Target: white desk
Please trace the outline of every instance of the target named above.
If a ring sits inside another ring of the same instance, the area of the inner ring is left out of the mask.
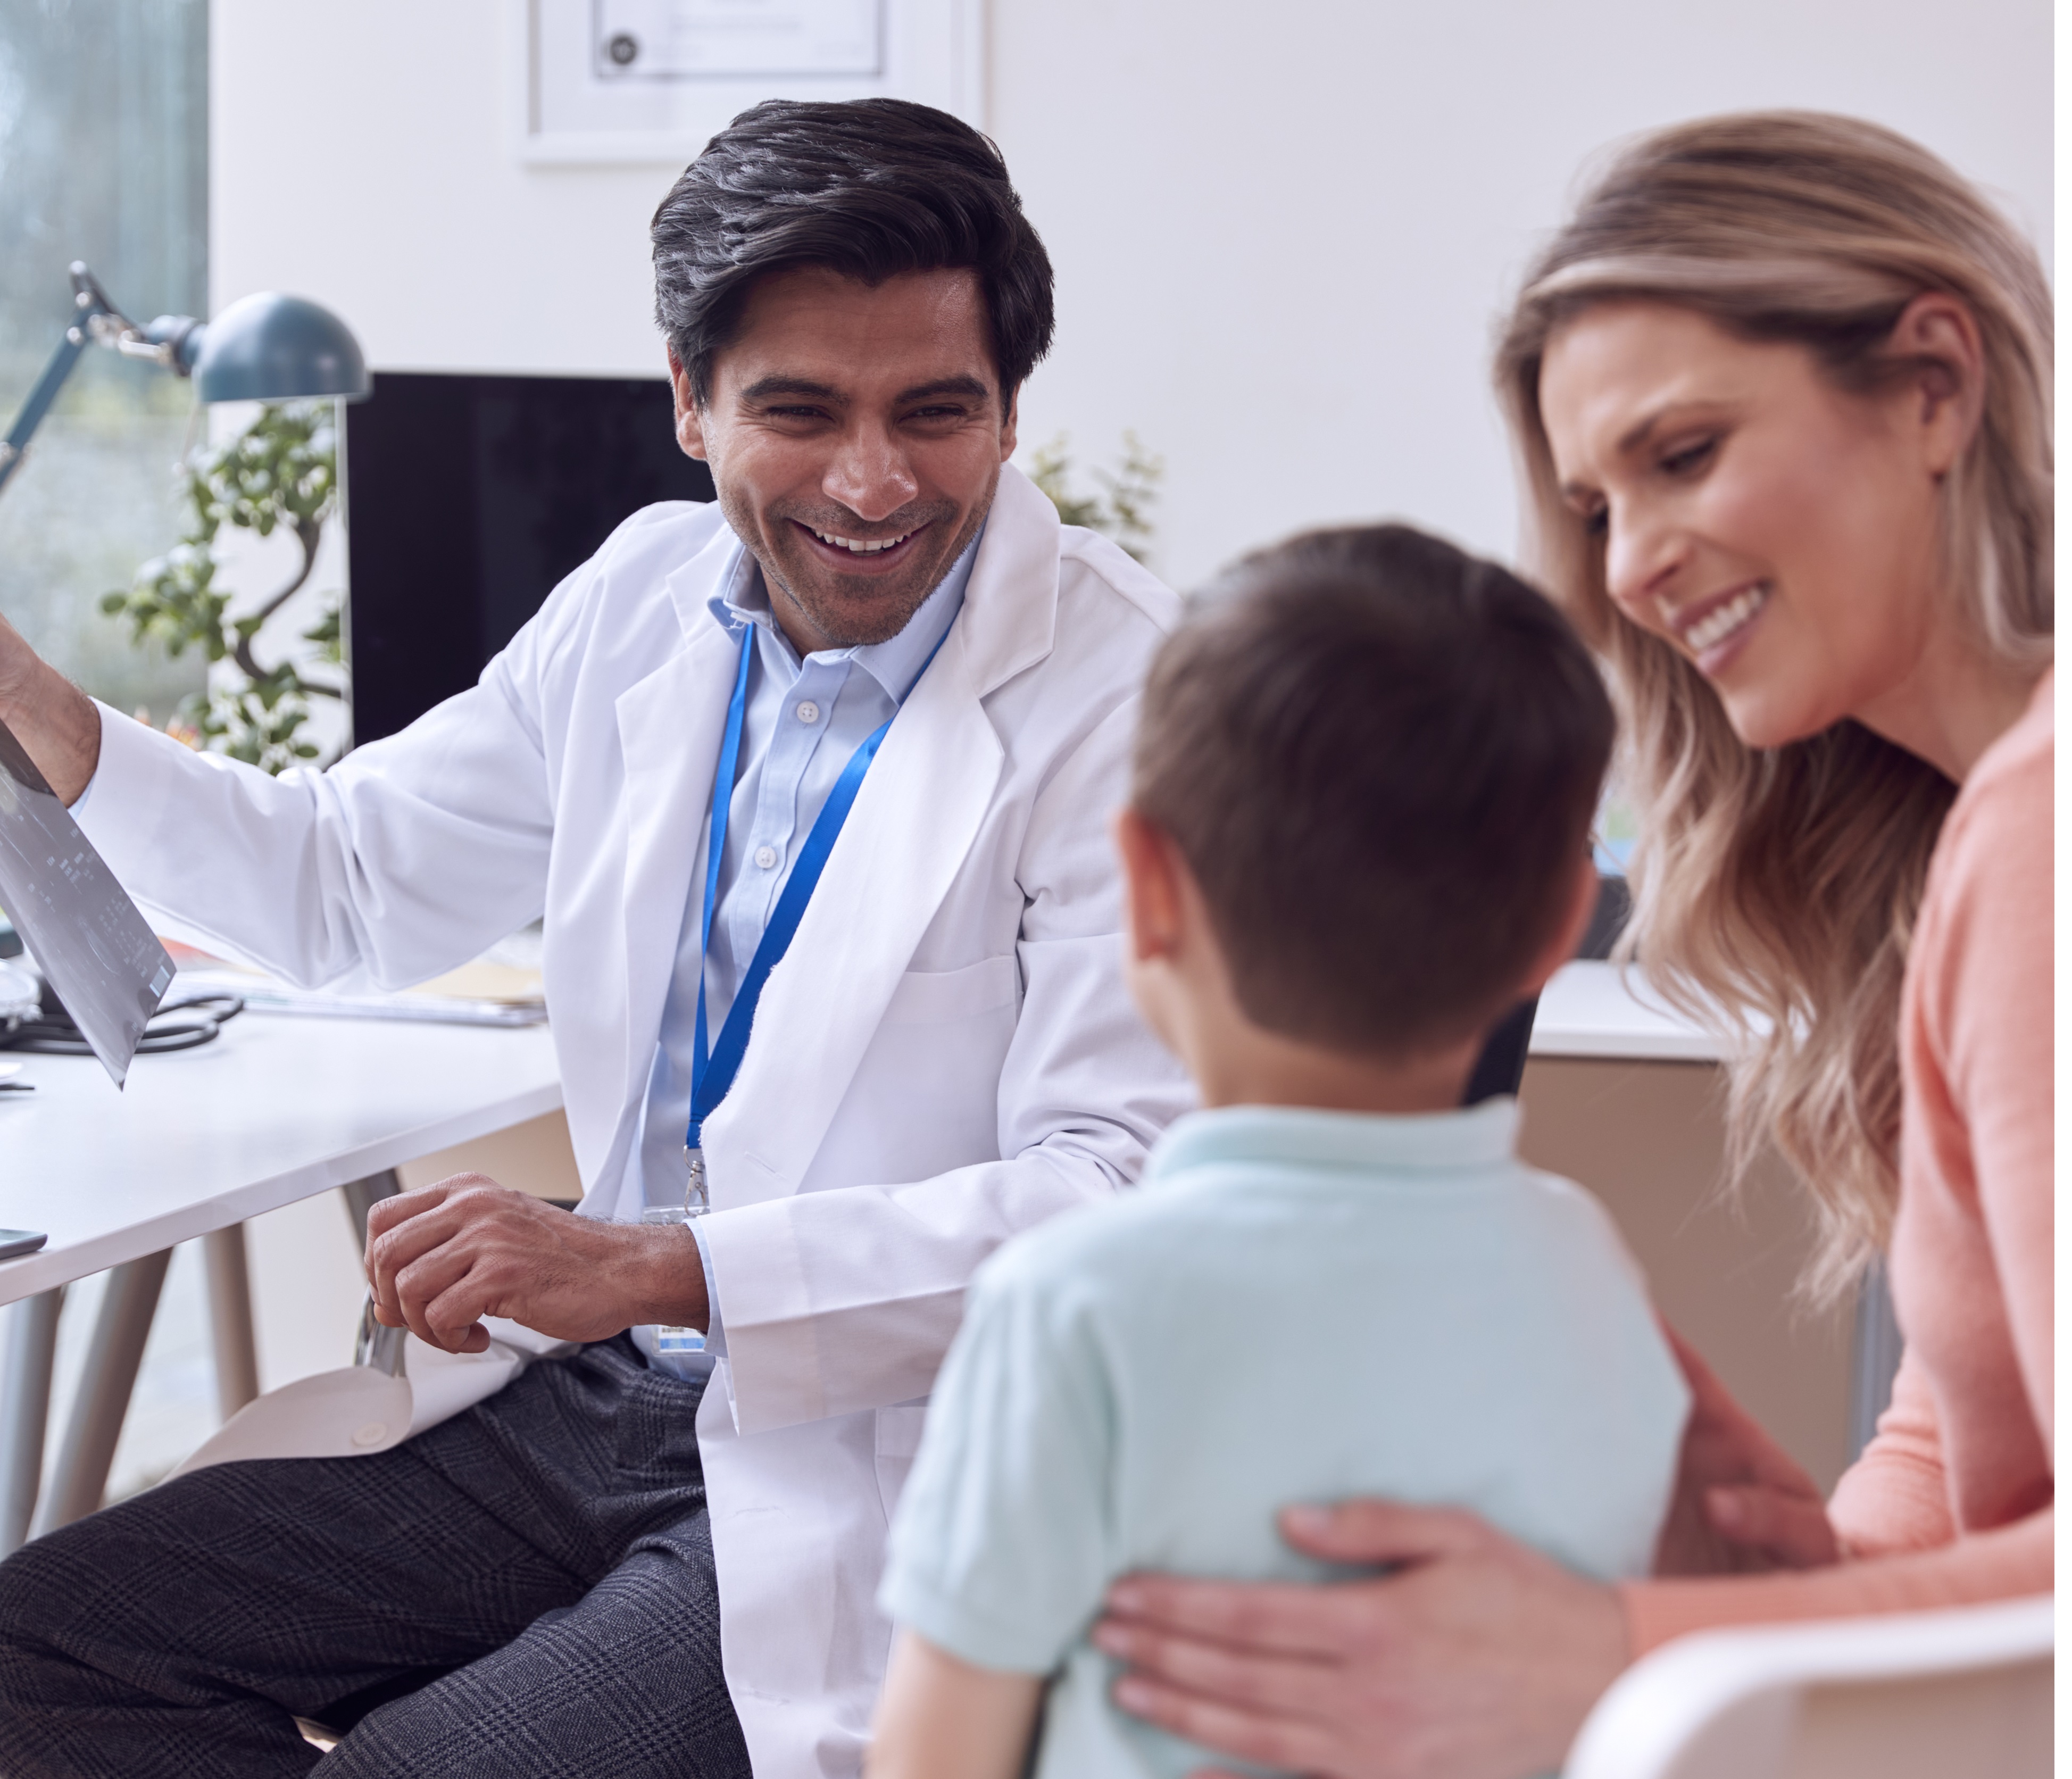
[[[39,1254],[0,1262],[0,1304],[43,1291],[560,1107],[562,1100],[550,1037],[545,1025],[514,1029],[246,1013],[228,1024],[216,1042],[191,1050],[138,1057],[120,1094],[92,1058],[4,1054],[22,1062],[35,1093],[0,1095],[0,1225],[47,1231],[51,1240]]]
[[[180,1242],[557,1109],[562,1099],[548,1029],[509,1029],[248,1013],[229,1023],[217,1042],[193,1050],[137,1058],[125,1091],[118,1094],[90,1058],[21,1056],[35,1093],[0,1095],[0,1225],[45,1231],[51,1240],[39,1254],[0,1262],[0,1305],[164,1250]],[[1533,1055],[1684,1061],[1716,1061],[1716,1041],[1653,997],[1638,972],[1581,961],[1563,968],[1543,992],[1531,1041]]]
[[[1654,992],[1637,967],[1622,971],[1610,963],[1578,960],[1564,966],[1548,984],[1540,997],[1530,1040],[1530,1055],[1626,1061],[1718,1062],[1722,1054],[1716,1037],[1671,1008]]]
[[[30,1299],[15,1311],[0,1432],[0,1555],[21,1536],[40,1465],[60,1286],[117,1267],[96,1333],[89,1370],[51,1495],[75,1506],[97,1502],[171,1246],[208,1235],[220,1364],[242,1319],[245,1369],[249,1370],[249,1306],[243,1299],[243,1220],[556,1110],[562,1101],[550,1036],[545,1026],[516,1029],[248,1013],[228,1023],[217,1041],[191,1050],[137,1058],[121,1094],[91,1058],[19,1056],[35,1093],[0,1095],[0,1226],[44,1231],[51,1239],[38,1254],[0,1262],[0,1304]]]

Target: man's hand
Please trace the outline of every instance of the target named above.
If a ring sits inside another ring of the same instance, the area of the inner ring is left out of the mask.
[[[12,730],[61,800],[68,806],[78,800],[97,767],[101,737],[100,712],[85,694],[39,657],[4,616],[0,616],[0,719]]]
[[[1840,1560],[1840,1551],[1818,1487],[1736,1401],[1693,1347],[1663,1325],[1692,1392],[1692,1407],[1683,1441],[1676,1488],[1656,1547],[1655,1573],[1662,1575],[1725,1574],[1822,1567]]]
[[[481,1317],[502,1316],[555,1338],[585,1341],[606,1338],[638,1323],[705,1328],[709,1313],[702,1263],[695,1239],[684,1226],[617,1224],[580,1217],[476,1174],[463,1174],[375,1203],[369,1213],[366,1267],[378,1319],[450,1352],[482,1352],[490,1341]]]
[[[1248,1761],[1330,1779],[1509,1779],[1558,1769],[1590,1707],[1629,1659],[1623,1613],[1614,1591],[1578,1576],[1464,1511],[1358,1501],[1283,1514],[1282,1534],[1297,1547],[1331,1561],[1390,1569],[1377,1579],[1314,1585],[1241,1584],[1137,1574],[1117,1583],[1092,1637],[1096,1645],[1128,1666],[1115,1691],[1120,1707],[1180,1736]]]

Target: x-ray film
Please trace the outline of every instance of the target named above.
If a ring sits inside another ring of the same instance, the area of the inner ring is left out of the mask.
[[[145,1027],[175,976],[175,963],[10,730],[0,721],[0,902],[90,1047],[120,1088]]]

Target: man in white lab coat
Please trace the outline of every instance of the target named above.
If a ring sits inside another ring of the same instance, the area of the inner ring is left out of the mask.
[[[463,694],[323,774],[264,775],[181,746],[83,698],[0,622],[0,709],[128,886],[173,931],[306,981],[423,980],[544,914],[546,990],[585,1198],[579,1217],[469,1177],[378,1206],[368,1257],[383,1317],[452,1351],[481,1350],[497,1317],[537,1332],[541,1357],[498,1395],[405,1445],[361,1459],[228,1464],[195,1473],[30,1545],[0,1569],[0,1738],[10,1774],[290,1773],[314,1760],[290,1713],[347,1730],[325,1774],[738,1774],[804,1779],[856,1773],[889,1636],[874,1606],[885,1531],[971,1272],[1016,1231],[1127,1185],[1186,1091],[1125,1004],[1106,815],[1120,800],[1139,677],[1176,609],[1172,595],[1108,542],[1071,528],[1012,467],[1017,390],[1050,339],[1050,268],[989,142],[939,112],[872,101],[759,106],[713,140],[656,213],[655,266],[684,449],[712,465],[717,506],[660,505],[631,517]],[[689,1226],[639,1219],[697,1196],[697,1164],[713,1209]]]

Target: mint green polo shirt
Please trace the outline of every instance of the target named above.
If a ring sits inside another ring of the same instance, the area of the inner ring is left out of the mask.
[[[1517,1106],[1506,1099],[1445,1114],[1391,1117],[1246,1106],[1188,1115],[1167,1132],[1137,1194],[1059,1217],[1009,1244],[979,1272],[932,1399],[924,1440],[894,1521],[881,1604],[893,1619],[975,1666],[1053,1677],[1037,1771],[1042,1779],[1188,1774],[1207,1756],[1112,1707],[1113,1665],[1085,1640],[1109,1583],[1135,1568],[1244,1580],[1324,1580],[1326,1569],[1280,1543],[1273,1516],[1281,1506],[1371,1495],[1469,1508],[1584,1575],[1604,1580],[1645,1574],[1672,1483],[1688,1396],[1635,1267],[1601,1206],[1581,1189],[1516,1159]]]

